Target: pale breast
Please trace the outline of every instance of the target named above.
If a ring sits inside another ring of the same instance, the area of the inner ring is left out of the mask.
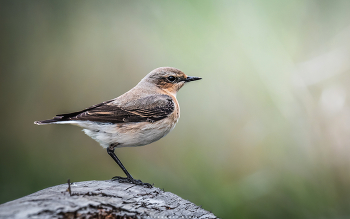
[[[86,121],[82,121],[75,125],[83,127],[86,134],[98,142],[99,142],[102,147],[107,147],[112,144],[117,144],[117,147],[126,147],[141,146],[149,144],[156,141],[160,139],[169,133],[175,126],[180,116],[180,111],[178,103],[175,98],[175,107],[173,112],[167,117],[161,120],[153,122],[118,123],[116,124],[106,123],[99,123]]]

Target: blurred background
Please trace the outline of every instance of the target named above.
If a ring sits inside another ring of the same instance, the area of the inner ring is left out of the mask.
[[[168,136],[146,147],[116,149],[116,153],[134,177],[181,196],[222,218],[349,218],[350,212],[350,0],[264,1],[257,0],[241,1],[202,0],[190,1],[36,1],[11,1],[0,1],[0,146],[0,204],[51,186],[65,183],[69,177],[71,181],[106,180],[123,173],[100,145],[85,135],[79,127],[63,125],[35,126],[33,121],[51,118],[57,114],[80,110],[97,103],[117,97],[134,86],[150,71],[161,66],[170,66],[178,68],[191,76],[201,76],[203,80],[186,85],[177,95],[181,108],[181,117],[177,126]]]

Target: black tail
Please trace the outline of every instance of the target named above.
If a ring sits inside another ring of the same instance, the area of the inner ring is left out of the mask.
[[[52,119],[40,121],[35,121],[34,124],[39,125],[43,125],[55,123],[61,121],[66,121],[68,120],[63,118],[65,117],[61,116],[57,116]]]
[[[40,121],[35,121],[34,124],[39,125],[51,124],[53,123],[65,121],[70,121],[79,119],[77,117],[78,115],[87,111],[103,105],[107,103],[111,102],[115,99],[111,99],[113,100],[106,101],[102,103],[94,105],[90,107],[83,110],[71,113],[63,114],[56,115],[53,119],[46,120]]]

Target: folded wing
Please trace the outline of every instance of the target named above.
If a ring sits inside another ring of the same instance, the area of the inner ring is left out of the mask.
[[[45,120],[36,123],[41,124],[53,123],[63,121],[91,121],[109,123],[116,123],[139,122],[153,122],[158,121],[165,118],[173,112],[175,107],[174,103],[171,97],[167,95],[153,95],[138,99],[137,99],[126,104],[122,106],[120,106],[114,103],[113,100],[107,101],[100,104],[95,105],[84,110],[72,113],[58,115],[50,120]]]

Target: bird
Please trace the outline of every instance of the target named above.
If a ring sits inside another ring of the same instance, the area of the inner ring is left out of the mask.
[[[178,69],[171,67],[161,67],[153,70],[149,73],[134,87],[130,90],[116,98],[92,106],[80,111],[57,115],[51,119],[33,122],[37,125],[58,124],[67,124],[76,125],[83,128],[84,133],[99,143],[102,147],[107,149],[107,152],[125,173],[126,177],[115,176],[111,179],[124,183],[128,183],[153,187],[148,183],[144,183],[140,180],[134,179],[124,166],[115,153],[115,148],[142,146],[147,145],[160,139],[168,134],[174,128],[180,117],[180,108],[176,96],[177,93],[186,83],[202,79],[201,77],[188,76]]]

